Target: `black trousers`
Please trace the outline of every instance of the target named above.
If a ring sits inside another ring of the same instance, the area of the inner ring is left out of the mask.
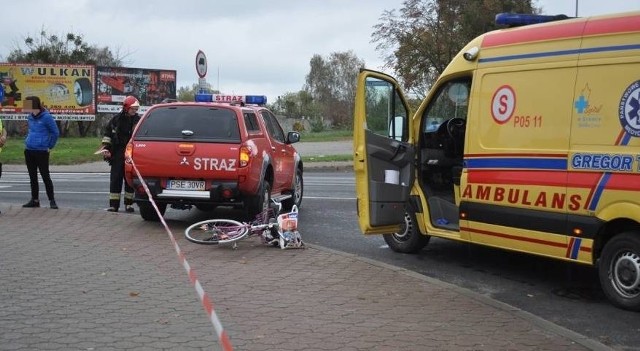
[[[27,169],[29,174],[31,190],[31,199],[39,199],[38,171],[39,171],[45,186],[47,196],[50,201],[55,199],[54,196],[54,189],[49,170],[49,151],[31,150],[25,150],[24,152]]]
[[[112,154],[110,176],[110,188],[109,203],[110,207],[119,208],[122,189],[124,184],[124,205],[133,205],[134,189],[124,180],[125,168],[124,149],[115,149]]]

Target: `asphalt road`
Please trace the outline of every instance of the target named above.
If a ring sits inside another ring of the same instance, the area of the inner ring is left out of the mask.
[[[353,144],[352,140],[341,140],[343,141],[321,142],[306,142],[302,141],[293,145],[300,154],[304,156],[316,156],[339,155],[348,155],[352,154]]]

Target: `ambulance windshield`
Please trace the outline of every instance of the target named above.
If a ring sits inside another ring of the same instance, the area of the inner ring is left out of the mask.
[[[467,116],[467,111],[471,81],[466,79],[447,82],[439,90],[425,111],[423,118],[423,130],[426,132],[435,132],[441,124],[453,118],[458,118],[466,120]]]

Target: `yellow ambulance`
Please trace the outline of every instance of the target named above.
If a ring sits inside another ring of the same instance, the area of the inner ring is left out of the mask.
[[[359,74],[354,113],[354,163],[359,224],[364,234],[382,234],[389,247],[398,252],[413,253],[422,249],[433,236],[539,255],[597,267],[604,292],[614,305],[629,310],[640,310],[640,11],[599,17],[560,19],[556,17],[501,14],[496,19],[505,24],[540,22],[486,33],[468,43],[442,73],[416,112],[412,114],[397,81],[386,74],[364,69]]]

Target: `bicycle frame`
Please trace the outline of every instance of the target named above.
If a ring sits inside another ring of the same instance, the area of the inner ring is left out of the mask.
[[[237,242],[242,239],[259,233],[263,243],[275,246],[279,246],[283,249],[290,248],[303,248],[304,246],[297,228],[297,208],[295,205],[290,213],[279,214],[276,219],[264,212],[256,217],[256,219],[253,223],[241,222],[229,219],[211,219],[195,223],[185,229],[185,235],[186,239],[192,242],[200,244],[222,244],[231,243],[233,248],[237,250]],[[268,217],[268,222],[264,223]]]

